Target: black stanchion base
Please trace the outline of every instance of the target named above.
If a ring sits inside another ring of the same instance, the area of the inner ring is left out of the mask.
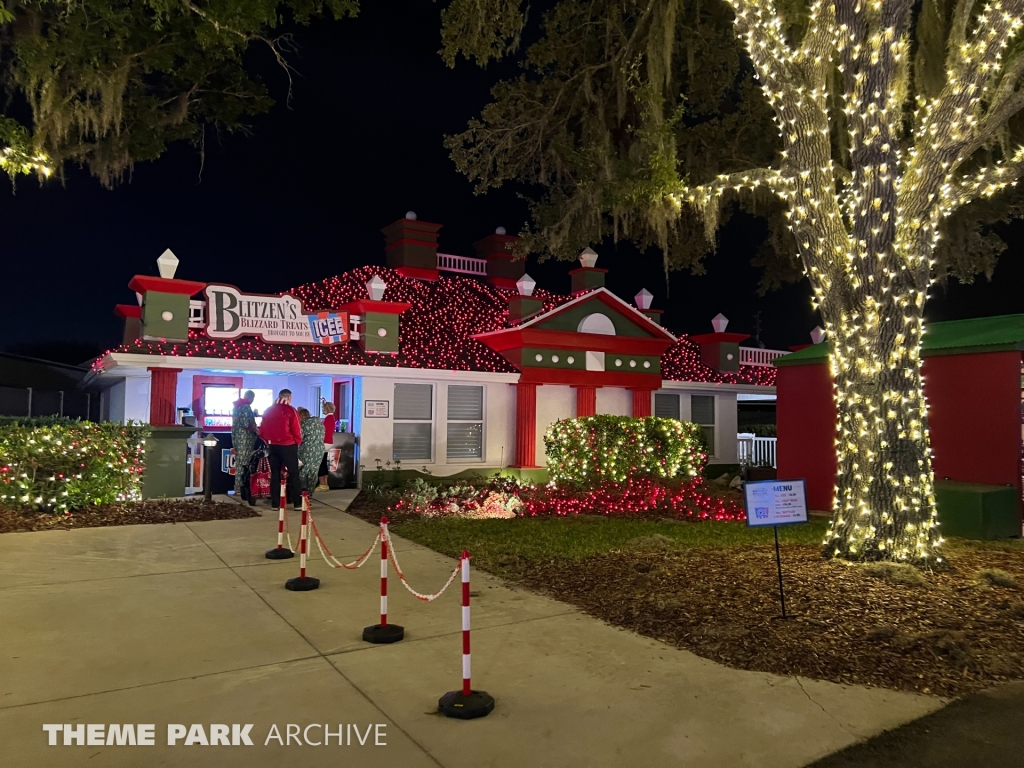
[[[265,552],[266,559],[277,560],[289,559],[294,557],[295,553],[291,550],[287,548],[276,548],[276,547]]]
[[[404,638],[404,629],[402,626],[390,624],[383,626],[379,624],[364,628],[362,636],[363,640],[371,643],[380,644],[388,644],[398,642]]]
[[[287,590],[296,591],[309,591],[317,589],[320,585],[320,581],[318,578],[308,577],[297,577],[287,580],[285,585]]]
[[[448,717],[462,719],[472,719],[484,717],[493,711],[495,704],[494,698],[484,691],[472,690],[469,696],[465,696],[461,690],[449,692],[440,698],[438,706],[438,711]]]

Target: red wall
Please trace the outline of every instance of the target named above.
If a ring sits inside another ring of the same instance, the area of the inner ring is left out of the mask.
[[[926,357],[923,365],[935,478],[995,485],[1010,484],[1021,490],[1021,352],[1012,351]],[[808,505],[810,509],[831,510],[836,468],[836,415],[828,364],[779,367],[777,383],[777,465],[779,478],[806,478]]]
[[[923,369],[933,456],[935,478],[997,485],[1011,484],[1021,490],[1021,353],[1017,351],[925,357]]]
[[[828,364],[778,367],[776,384],[777,400],[777,473],[780,479],[806,478],[807,505],[810,509],[831,511],[836,472],[836,453],[835,444],[837,419]]]

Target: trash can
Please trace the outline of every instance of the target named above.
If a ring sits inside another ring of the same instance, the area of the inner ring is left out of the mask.
[[[332,454],[329,458],[328,487],[333,490],[355,487],[355,433],[335,433],[333,443]]]
[[[185,496],[187,458],[187,440],[198,431],[193,427],[171,426],[152,426],[150,435],[146,441],[146,461],[142,485],[143,498],[177,498]]]
[[[1021,536],[1021,524],[1018,514],[1017,490],[1012,486],[1000,486],[943,480],[937,480],[934,486],[940,533],[945,536],[955,536],[978,540],[988,540]]]

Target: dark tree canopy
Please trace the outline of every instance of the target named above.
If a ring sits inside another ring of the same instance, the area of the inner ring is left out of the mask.
[[[700,211],[667,207],[666,200],[684,188],[709,183],[719,175],[770,165],[783,146],[748,56],[734,30],[734,10],[723,0],[559,0],[542,17],[530,19],[521,0],[453,0],[443,13],[443,57],[453,67],[460,56],[482,65],[503,56],[518,55],[524,73],[494,86],[493,99],[463,133],[446,140],[456,165],[481,191],[516,182],[533,205],[525,248],[546,255],[573,260],[581,248],[609,236],[661,248],[666,269],[702,269],[702,260],[714,250],[714,229]],[[942,224],[942,237],[935,249],[940,281],[950,274],[967,283],[980,274],[991,276],[997,258],[1007,247],[994,226],[1024,213],[1024,196],[1015,189],[960,208]],[[766,193],[739,191],[724,196],[722,208],[709,222],[719,224],[740,208],[766,218],[770,235],[752,260],[764,270],[761,287],[765,291],[802,276],[783,204]],[[917,5],[914,47],[914,84],[923,94],[937,93],[945,79],[945,50],[954,4],[951,0],[927,0]],[[776,3],[788,24],[789,40],[800,40],[807,21],[803,0]],[[833,107],[841,116],[838,74]],[[1000,156],[999,141],[984,151]],[[521,40],[531,33],[535,41],[521,49]],[[909,99],[907,129],[914,104]]]
[[[0,119],[0,167],[13,177],[20,173],[60,174],[67,161],[84,166],[105,186],[115,185],[136,162],[158,158],[172,141],[187,140],[201,145],[206,125],[222,130],[243,130],[246,118],[268,109],[273,102],[264,84],[246,69],[245,55],[253,46],[264,46],[284,68],[291,38],[278,32],[286,22],[302,23],[327,12],[338,18],[357,14],[359,0],[51,0],[9,0],[0,7],[0,72],[6,99]]]

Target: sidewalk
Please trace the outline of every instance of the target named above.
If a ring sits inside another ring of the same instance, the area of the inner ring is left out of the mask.
[[[734,670],[604,624],[564,604],[514,588],[480,572],[473,573],[473,685],[494,695],[497,709],[484,720],[462,722],[435,715],[438,696],[461,685],[461,643],[458,585],[432,604],[414,600],[394,577],[389,582],[390,619],[406,628],[406,640],[390,647],[362,643],[362,627],[378,622],[379,570],[374,556],[359,572],[329,570],[313,549],[308,571],[323,581],[316,592],[291,593],[283,582],[298,573],[298,559],[272,562],[262,556],[276,541],[276,514],[261,506],[262,518],[0,535],[0,732],[4,766],[278,766],[284,759],[305,767],[338,765],[339,758],[370,767],[620,768],[624,765],[797,767],[940,708],[936,698]],[[48,746],[43,723],[155,723],[156,747]],[[335,490],[313,502],[319,529],[336,556],[346,562],[366,550],[377,531],[343,512],[355,492]],[[386,724],[386,746],[263,746],[272,723],[285,735],[287,725]],[[168,723],[252,723],[253,747],[166,747]],[[456,562],[396,537],[396,553],[412,586],[432,593],[446,581]]]
[[[1024,682],[1007,684],[968,696],[930,715],[832,755],[814,764],[813,768],[888,768],[893,765],[902,768],[1019,768],[1024,762],[1021,757],[1019,743],[1024,727]]]

